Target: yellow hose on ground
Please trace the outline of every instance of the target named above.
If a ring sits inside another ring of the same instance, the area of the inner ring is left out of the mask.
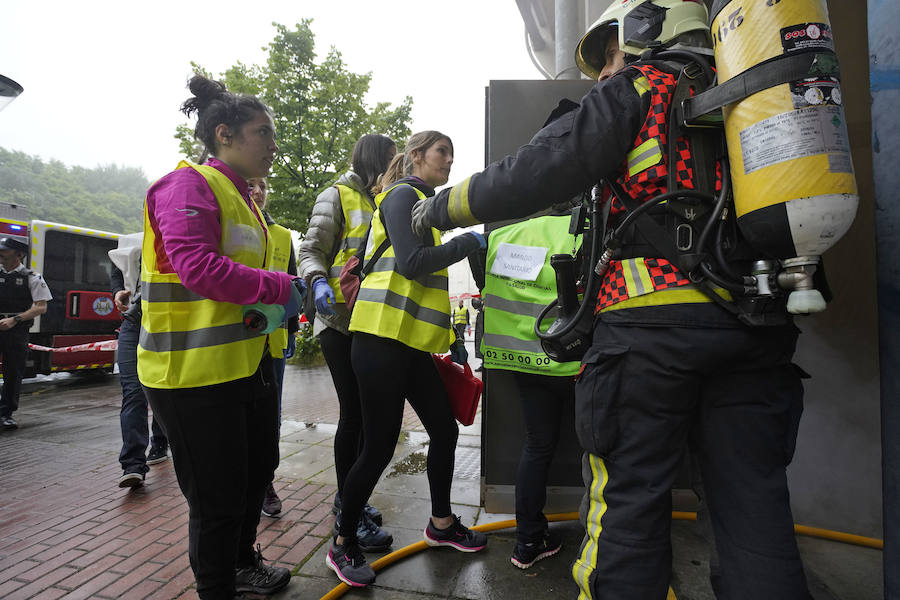
[[[794,524],[795,532],[802,535],[877,549],[883,549],[883,540],[824,529],[805,526]],[[428,548],[427,544],[423,541],[419,541],[392,552],[371,563],[372,569],[376,572],[406,557]],[[493,531],[515,527],[516,523],[515,519],[511,519],[470,527],[474,530],[487,533]],[[346,584],[342,582],[319,600],[335,600],[352,588]],[[578,512],[550,514],[546,516],[548,522],[570,521],[579,519]],[[672,520],[697,520],[697,512],[672,511]],[[668,592],[667,600],[677,600],[671,587]]]

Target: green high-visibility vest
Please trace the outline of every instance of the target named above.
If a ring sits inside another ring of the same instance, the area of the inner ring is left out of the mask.
[[[545,354],[533,330],[535,321],[541,310],[557,297],[555,274],[550,264],[552,254],[571,253],[579,240],[568,232],[570,220],[569,216],[545,216],[506,226],[491,232],[488,241],[485,284],[483,291],[484,311],[484,333],[481,339],[481,348],[486,368],[500,369],[555,376],[571,376],[578,372],[580,365],[577,361],[562,363],[555,362]],[[552,311],[541,327],[544,331],[556,317],[556,311]]]

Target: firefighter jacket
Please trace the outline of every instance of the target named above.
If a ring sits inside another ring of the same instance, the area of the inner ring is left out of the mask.
[[[580,362],[557,363],[546,356],[534,331],[534,323],[540,312],[557,297],[555,275],[549,261],[553,254],[572,253],[577,243],[576,237],[569,233],[570,216],[543,216],[503,227],[491,232],[488,241],[485,285],[482,292],[484,303],[484,332],[481,338],[481,349],[485,367],[553,376],[570,376],[578,373]],[[555,320],[557,314],[553,310],[542,326],[543,331]]]
[[[162,240],[157,240],[145,204],[141,283],[143,312],[138,350],[138,372],[141,383],[149,387],[167,389],[198,387],[231,381],[250,376],[255,372],[263,356],[268,335],[249,332],[243,325],[243,306],[202,297],[183,286],[177,274],[157,263],[157,248]],[[213,167],[182,161],[177,168],[193,168],[205,178],[219,204],[222,231],[220,253],[233,261],[250,267],[270,269],[272,263],[272,245],[269,232],[256,205],[245,201],[228,178]]]
[[[366,242],[365,237],[375,209],[374,200],[365,192],[361,178],[351,170],[340,177],[335,185],[329,187],[319,194],[313,207],[307,232],[300,245],[298,266],[300,276],[304,277],[310,289],[314,280],[325,276],[336,297],[335,315],[317,314],[313,331],[317,334],[326,326],[347,334],[349,326],[350,316],[341,293],[339,282],[340,271],[349,258],[362,250]]]
[[[450,326],[450,306],[448,290],[448,274],[446,266],[437,271],[410,278],[398,273],[394,248],[391,244],[376,262],[371,271],[362,281],[357,299],[353,309],[349,328],[351,332],[362,332],[398,341],[410,347],[424,352],[439,353],[447,352],[453,337]],[[409,184],[402,183],[394,185],[375,197],[376,210],[373,216],[370,236],[366,247],[365,260],[369,260],[374,254],[376,249],[387,239],[387,230],[382,220],[380,207],[387,195],[396,189]],[[431,232],[433,247],[441,246],[440,234],[435,228]],[[410,185],[420,200],[427,195],[417,188]]]
[[[615,179],[625,184],[626,191],[639,202],[666,190],[667,158],[665,150],[656,151],[666,143],[666,117],[677,71],[667,63],[655,61],[626,67],[610,78],[595,85],[576,108],[563,114],[540,130],[517,154],[496,162],[452,188],[442,190],[429,207],[428,222],[441,229],[526,216],[583,192],[602,179]],[[737,319],[713,305],[664,259],[648,257],[616,264],[603,284],[601,313],[603,320],[681,325],[737,326]],[[677,169],[687,172],[690,161],[680,152]],[[617,307],[633,310],[616,310],[610,307],[626,300],[631,302]],[[691,177],[682,175],[678,180],[688,186]]]

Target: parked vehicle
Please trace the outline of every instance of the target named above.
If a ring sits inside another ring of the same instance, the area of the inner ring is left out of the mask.
[[[109,292],[109,277],[111,266],[108,251],[116,247],[119,234],[39,220],[29,221],[27,210],[19,205],[0,203],[0,236],[13,236],[30,244],[30,252],[26,265],[43,276],[53,296],[45,313],[36,319],[30,331],[30,344],[38,346],[58,348],[115,340],[121,317]],[[49,352],[32,349],[26,364],[26,377],[54,372],[96,369],[112,372],[115,361],[115,351],[111,349],[98,349],[70,352]]]

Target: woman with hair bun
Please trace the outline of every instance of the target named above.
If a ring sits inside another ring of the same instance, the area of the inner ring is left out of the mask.
[[[373,189],[397,151],[396,143],[386,135],[366,134],[359,138],[352,152],[351,169],[319,194],[313,207],[307,232],[300,245],[299,269],[314,297],[316,310],[313,333],[318,338],[335,387],[340,407],[340,414],[334,441],[334,452],[337,489],[332,510],[336,514],[340,511],[343,486],[347,474],[358,457],[362,447],[362,417],[358,386],[351,362],[350,314],[339,287],[339,276],[342,268],[351,257],[364,250],[365,236],[376,208]],[[361,550],[376,552],[389,548],[394,539],[379,527],[382,523],[382,513],[367,503],[359,522],[357,537]]]
[[[361,553],[356,527],[365,503],[393,455],[400,431],[405,400],[414,408],[430,438],[427,460],[427,473],[431,497],[431,514],[424,532],[425,542],[431,546],[447,546],[465,552],[476,552],[486,547],[486,535],[466,528],[451,511],[450,492],[458,430],[444,386],[431,355],[448,351],[451,338],[447,267],[486,245],[483,237],[476,232],[465,232],[442,246],[439,231],[433,230],[420,237],[411,231],[411,209],[418,200],[434,195],[434,188],[447,183],[453,159],[453,146],[448,136],[436,131],[425,131],[412,135],[403,154],[394,157],[382,178],[375,211],[365,253],[365,261],[375,260],[374,267],[362,282],[348,328],[352,333],[351,359],[358,383],[363,416],[364,448],[344,481],[336,534],[325,562],[346,584],[359,587],[375,582],[375,574]]]
[[[202,166],[185,161],[151,186],[145,203],[141,282],[143,311],[138,352],[138,371],[148,399],[168,436],[178,483],[189,505],[189,557],[200,599],[233,599],[236,593],[272,594],[289,584],[290,573],[286,568],[266,566],[254,544],[264,495],[278,462],[277,393],[266,331],[277,327],[280,316],[296,314],[303,283],[286,273],[269,271],[273,261],[273,244],[263,216],[250,198],[248,179],[267,176],[278,150],[271,111],[254,96],[232,94],[220,83],[196,74],[188,83],[193,96],[182,105],[185,115],[197,114],[195,134],[212,157]],[[253,314],[267,314],[266,322],[253,321]],[[247,312],[248,305],[256,305],[257,313]]]

